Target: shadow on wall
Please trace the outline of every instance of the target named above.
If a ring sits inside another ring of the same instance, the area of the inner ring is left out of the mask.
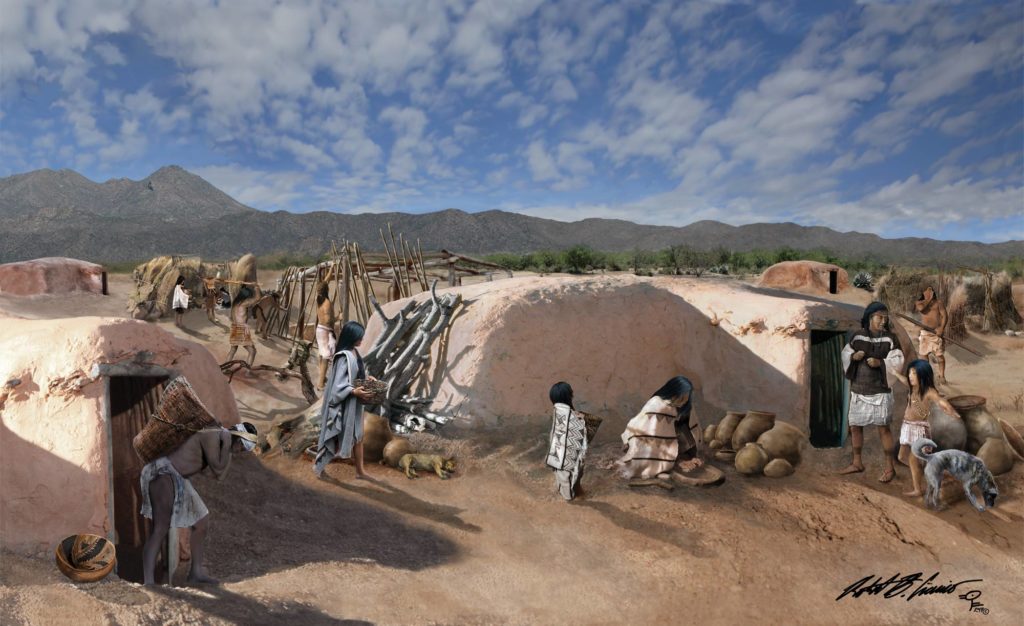
[[[695,384],[695,411],[703,424],[719,421],[726,409],[760,409],[778,412],[779,417],[806,427],[807,415],[793,415],[794,406],[805,406],[809,395],[806,385],[797,383],[720,326],[712,326],[707,315],[678,295],[648,283],[635,283],[601,294],[571,288],[558,293],[556,300],[541,292],[536,298],[517,303],[504,312],[501,325],[488,336],[488,343],[496,347],[476,377],[490,382],[491,396],[475,398],[475,412],[481,416],[499,412],[489,408],[514,405],[524,407],[524,414],[505,417],[547,416],[551,408],[546,396],[551,384],[562,379],[573,385],[579,408],[606,417],[595,443],[613,440],[657,388],[674,375],[685,375]],[[785,341],[766,336],[756,340],[793,362],[794,370],[808,359],[807,332]],[[519,396],[528,400],[516,402],[510,396]]]
[[[28,441],[11,431],[0,418],[0,545],[18,552],[54,548],[61,539],[72,534],[87,532],[106,535],[101,526],[106,510],[97,511],[95,502],[90,498],[79,499],[80,506],[76,507],[76,500],[72,494],[56,489],[56,485],[87,485],[94,481],[104,481],[103,487],[97,487],[96,492],[106,491],[105,477],[91,476],[87,471]],[[96,518],[98,512],[104,514],[101,518]]]

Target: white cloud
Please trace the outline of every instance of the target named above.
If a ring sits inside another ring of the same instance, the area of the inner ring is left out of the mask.
[[[124,55],[117,47],[110,43],[106,42],[102,42],[93,46],[94,51],[107,65],[126,65],[127,61]]]
[[[243,204],[266,210],[293,207],[293,203],[304,196],[304,188],[311,180],[307,173],[292,171],[272,171],[255,169],[236,165],[215,165],[188,168]]]

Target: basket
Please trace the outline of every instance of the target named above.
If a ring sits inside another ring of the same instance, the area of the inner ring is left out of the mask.
[[[363,404],[370,405],[381,404],[385,399],[388,386],[387,382],[379,380],[367,379],[355,379],[353,382],[353,387],[362,387],[366,390],[371,393],[371,398],[362,402]]]
[[[588,443],[592,443],[598,429],[603,420],[603,417],[584,412],[577,412],[583,417],[586,427],[586,437]]]
[[[194,434],[204,429],[218,425],[218,420],[205,408],[192,387],[184,377],[177,377],[170,381],[165,388],[157,409],[140,432],[133,439],[133,448],[145,464],[174,451]]]
[[[86,583],[99,581],[108,575],[113,569],[116,563],[116,550],[113,544],[105,538],[96,535],[86,534],[68,536],[55,547],[55,559],[58,569],[72,581]]]

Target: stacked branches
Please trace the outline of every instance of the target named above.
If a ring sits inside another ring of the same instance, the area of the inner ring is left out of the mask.
[[[448,422],[452,417],[431,412],[429,408],[434,398],[413,396],[410,392],[412,384],[429,369],[434,342],[448,328],[457,308],[462,304],[462,294],[447,294],[439,299],[436,294],[436,278],[430,289],[430,298],[418,303],[410,300],[394,317],[388,318],[374,298],[371,303],[384,322],[384,327],[377,340],[364,357],[367,372],[387,384],[385,399],[380,405],[379,413],[390,421],[393,429],[400,433],[433,429]]]

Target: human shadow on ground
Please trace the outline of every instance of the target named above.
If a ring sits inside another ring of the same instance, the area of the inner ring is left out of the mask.
[[[579,506],[591,509],[599,513],[606,519],[624,530],[640,534],[652,540],[668,544],[698,558],[714,558],[714,553],[701,545],[699,535],[682,527],[665,524],[621,509],[608,502],[585,499],[573,501]]]
[[[222,482],[198,475],[193,482],[210,510],[211,529],[207,541],[208,567],[214,576],[230,580],[239,580],[310,563],[359,559],[376,562],[385,567],[406,570],[417,570],[437,566],[457,557],[458,548],[452,541],[430,530],[408,524],[399,514],[345,495],[335,489],[313,489],[268,468],[257,458],[246,455],[233,460],[229,476]],[[383,503],[400,508],[417,504],[413,499]],[[420,507],[430,510],[438,508],[432,504],[419,502]]]
[[[323,479],[340,488],[376,501],[398,510],[421,517],[430,521],[447,525],[457,530],[475,533],[480,533],[482,529],[478,526],[464,521],[458,516],[464,510],[420,499],[384,481],[373,479],[363,481],[367,486],[363,487],[352,483],[345,483],[329,476]]]
[[[172,600],[193,606],[208,614],[232,623],[251,625],[273,625],[285,623],[294,623],[312,626],[365,625],[372,623],[361,620],[350,620],[333,618],[310,606],[297,603],[283,603],[265,604],[220,586],[205,585],[194,589],[161,586],[151,588],[154,592]]]

